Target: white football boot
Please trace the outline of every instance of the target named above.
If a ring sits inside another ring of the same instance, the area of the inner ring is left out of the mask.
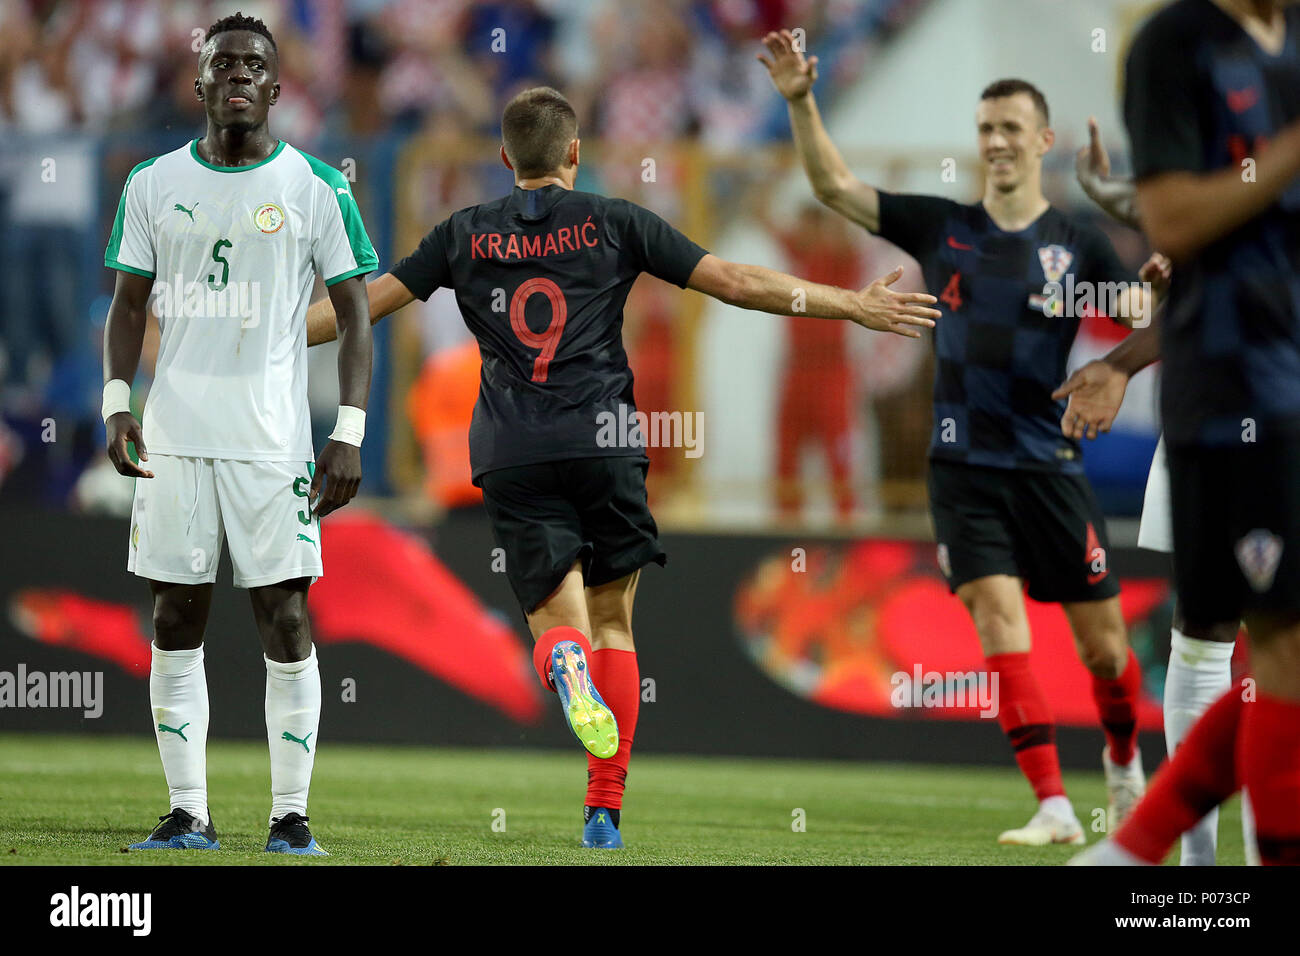
[[[1031,846],[1044,846],[1054,844],[1081,845],[1087,843],[1082,825],[1072,811],[1068,818],[1041,808],[1024,827],[1005,831],[997,838],[1000,844]]]
[[[1135,748],[1133,758],[1128,765],[1117,765],[1110,760],[1109,747],[1105,747],[1102,756],[1105,780],[1109,797],[1107,824],[1109,833],[1114,833],[1130,814],[1145,792],[1145,776],[1143,770],[1140,751]]]

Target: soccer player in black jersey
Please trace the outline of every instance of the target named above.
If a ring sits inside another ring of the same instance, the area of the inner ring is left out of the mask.
[[[990,672],[998,675],[999,720],[1041,805],[1026,826],[1001,833],[1000,842],[1013,844],[1084,843],[1086,837],[1062,786],[1050,708],[1028,665],[1030,639],[1021,587],[1035,600],[1060,603],[1072,627],[1081,658],[1089,671],[1107,745],[1102,755],[1113,820],[1124,818],[1145,788],[1136,740],[1136,717],[1141,678],[1120,610],[1118,583],[1108,567],[1104,519],[1083,473],[1078,441],[1063,435],[1058,424],[1065,404],[1050,397],[1061,379],[1082,312],[1080,290],[1091,290],[1091,303],[1129,325],[1154,306],[1121,264],[1105,236],[1051,207],[1041,191],[1042,159],[1055,141],[1043,95],[1025,80],[1001,80],[983,91],[977,109],[978,142],[985,178],[982,202],[964,205],[936,196],[888,194],[862,182],[849,170],[823,128],[811,89],[816,77],[816,57],[806,59],[787,30],[767,35],[762,59],[788,106],[797,148],[816,195],[825,204],[915,256],[944,312],[935,334],[936,368],[929,488],[941,570],[973,619]]]
[[[579,159],[576,114],[561,94],[547,87],[520,92],[503,110],[501,159],[515,174],[516,186],[508,196],[456,212],[427,234],[414,252],[369,286],[372,321],[442,287],[452,288],[465,321],[478,340],[482,359],[481,386],[469,434],[473,481],[481,487],[497,541],[506,553],[506,573],[536,641],[534,659],[542,684],[560,695],[569,727],[590,752],[583,846],[621,848],[620,807],[641,695],[632,632],[632,606],[641,567],[666,561],[646,499],[645,436],[637,432],[621,439],[607,423],[634,419],[633,379],[621,341],[622,309],[633,281],[644,272],[744,308],[786,315],[798,297],[805,297],[807,316],[850,320],[869,328],[919,338],[917,327],[933,327],[934,296],[891,292],[901,268],[858,293],[808,282],[764,268],[727,262],[709,254],[656,215],[630,202],[573,190]],[[323,299],[309,313],[308,342],[316,345],[334,337],[332,306]]]
[[[1195,625],[1245,618],[1251,642],[1254,695],[1233,687],[1203,714],[1119,833],[1083,856],[1091,863],[1160,862],[1177,836],[1243,785],[1254,809],[1260,858],[1264,864],[1300,863],[1300,8],[1272,0],[1177,0],[1154,15],[1136,36],[1126,65],[1125,106],[1141,220],[1153,244],[1173,259],[1173,282],[1161,327],[1162,401],[1172,498],[1175,583],[1186,621]]]

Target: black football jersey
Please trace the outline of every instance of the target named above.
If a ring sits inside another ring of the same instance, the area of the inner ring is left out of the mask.
[[[613,430],[603,423],[634,421],[633,377],[621,339],[623,306],[633,282],[643,271],[684,288],[705,251],[652,212],[630,202],[551,185],[536,189],[515,188],[507,197],[458,211],[436,226],[391,273],[422,301],[440,287],[452,288],[465,321],[478,340],[482,362],[480,388],[469,435],[471,463],[475,482],[484,472],[519,465],[587,457],[644,455],[643,445],[607,440]]]

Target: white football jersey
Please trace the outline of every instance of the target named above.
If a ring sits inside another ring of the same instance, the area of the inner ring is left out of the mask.
[[[128,175],[104,259],[109,268],[154,278],[153,307],[162,331],[155,378],[143,414],[143,439],[150,452],[182,456],[245,460],[311,460],[313,456],[308,408],[305,317],[316,273],[329,285],[373,271],[378,263],[346,178],[337,170],[281,141],[267,160],[244,167],[217,167],[200,158],[195,143],[140,164]]]

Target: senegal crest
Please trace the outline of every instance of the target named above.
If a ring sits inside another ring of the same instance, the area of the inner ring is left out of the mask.
[[[284,212],[276,203],[267,202],[258,206],[253,213],[253,220],[256,227],[265,234],[272,234],[278,232],[282,227],[286,218]]]

